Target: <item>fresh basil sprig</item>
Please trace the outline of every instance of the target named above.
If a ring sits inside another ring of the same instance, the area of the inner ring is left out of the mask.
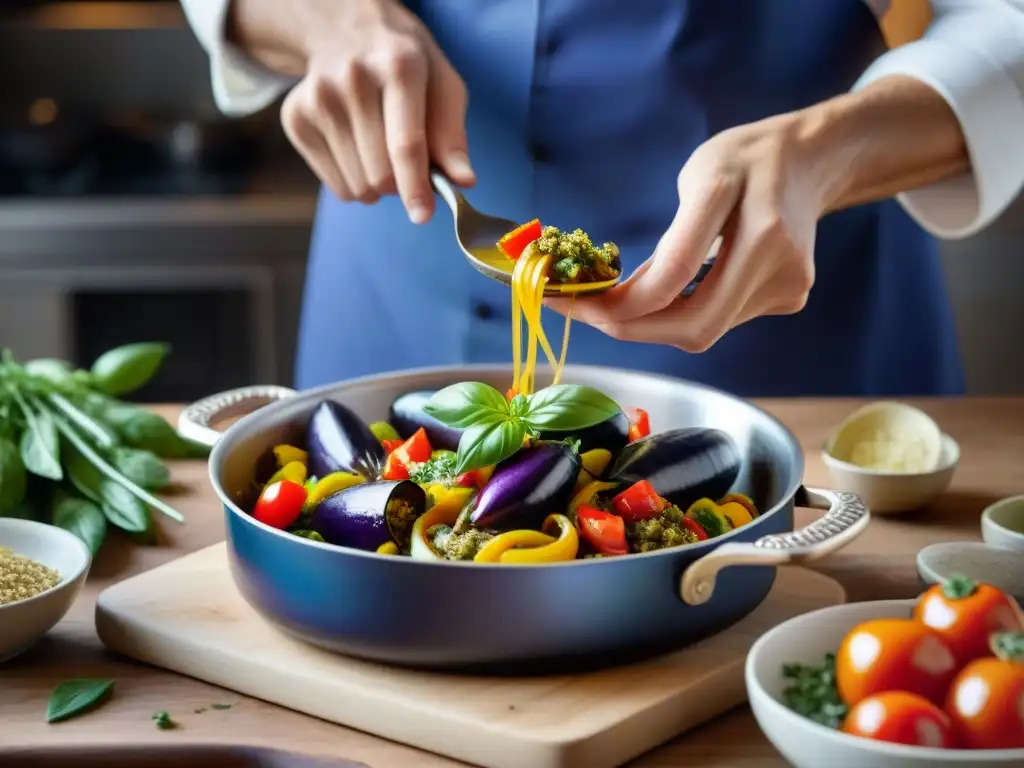
[[[620,412],[619,406],[607,396],[595,389],[581,385],[556,385],[540,390],[529,396],[517,395],[510,401],[494,388],[479,382],[463,382],[442,389],[433,395],[423,409],[428,415],[453,428],[464,430],[457,451],[456,474],[493,465],[515,454],[528,436],[536,436],[542,431],[576,431],[603,422]]]

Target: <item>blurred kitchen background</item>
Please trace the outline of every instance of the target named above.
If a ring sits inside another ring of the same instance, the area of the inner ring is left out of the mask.
[[[189,401],[223,389],[255,382],[290,384],[307,247],[318,184],[282,136],[275,108],[253,119],[229,120],[218,114],[210,91],[207,60],[175,1],[87,2],[76,0],[0,0],[0,287],[0,347],[11,347],[19,358],[58,357],[84,367],[107,348],[136,340],[169,341],[174,349],[158,379],[135,397],[148,402]],[[971,394],[1024,393],[1024,203],[1022,199],[992,229],[974,239],[943,245]]]

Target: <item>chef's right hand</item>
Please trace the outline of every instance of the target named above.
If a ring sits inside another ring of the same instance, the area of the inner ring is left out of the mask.
[[[469,161],[465,121],[468,93],[461,79],[421,21],[395,0],[347,0],[332,5],[332,24],[321,30],[310,30],[306,41],[307,73],[285,99],[282,109],[282,124],[289,139],[320,179],[341,199],[373,204],[382,196],[397,192],[414,224],[429,220],[436,206],[428,174],[430,162],[436,163],[457,184],[470,187],[476,179]]]

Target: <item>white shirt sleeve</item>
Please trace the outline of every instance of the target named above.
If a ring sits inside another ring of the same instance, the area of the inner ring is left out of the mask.
[[[922,227],[937,237],[952,239],[967,237],[985,228],[1012,203],[1024,185],[1024,0],[932,0],[933,22],[920,40],[895,48],[877,59],[854,86],[855,90],[889,75],[911,76],[929,85],[947,101],[960,123],[973,167],[970,173],[896,196],[900,202]]]
[[[225,20],[230,0],[181,0],[182,8],[194,33],[209,55],[211,67],[212,91],[218,108],[229,116],[245,116],[258,112],[272,103],[295,83],[295,79],[272,72],[251,59],[225,39]]]

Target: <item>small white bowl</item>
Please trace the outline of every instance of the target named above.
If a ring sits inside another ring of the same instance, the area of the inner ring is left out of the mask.
[[[0,518],[0,547],[7,547],[15,553],[56,570],[62,580],[58,585],[32,598],[0,606],[0,663],[11,659],[27,650],[63,618],[79,593],[88,573],[92,556],[86,545],[74,535],[57,527],[23,519]]]
[[[787,684],[782,675],[782,665],[791,663],[820,664],[827,653],[836,651],[845,635],[859,623],[872,619],[889,617],[910,618],[915,600],[894,600],[852,603],[821,609],[789,620],[769,631],[754,644],[748,654],[745,667],[746,688],[753,712],[760,728],[784,757],[797,768],[928,768],[935,765],[944,768],[970,768],[981,765],[1024,766],[1024,749],[1002,750],[949,750],[908,746],[872,740],[846,734],[823,726],[790,710],[783,702],[782,693]]]
[[[1002,499],[984,510],[981,520],[982,536],[985,542],[991,545],[1024,553],[1024,495]]]
[[[935,543],[924,548],[916,555],[916,567],[922,583],[928,586],[945,581],[955,574],[959,574],[977,582],[989,584],[1014,597],[1024,606],[1024,557],[1020,552],[979,542],[965,541]]]
[[[831,477],[832,487],[839,490],[852,492],[860,496],[873,514],[893,514],[920,509],[932,501],[947,489],[955,472],[960,456],[959,445],[949,434],[942,434],[939,464],[935,470],[919,473],[906,473],[864,468],[835,458],[826,449],[821,454]]]

